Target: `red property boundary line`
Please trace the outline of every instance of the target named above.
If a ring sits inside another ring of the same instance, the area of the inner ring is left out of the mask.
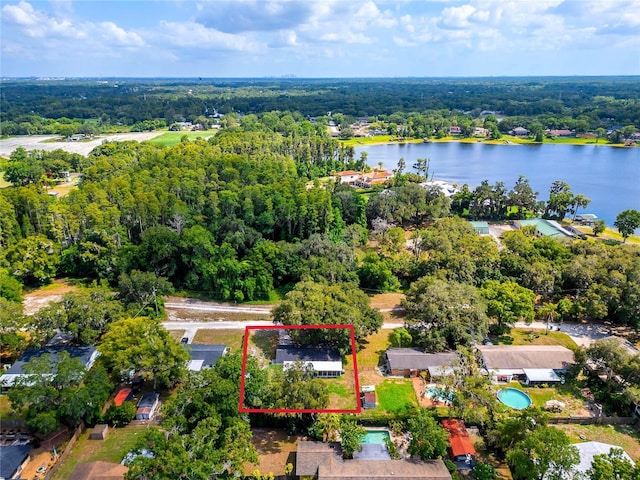
[[[358,371],[356,353],[355,330],[353,325],[347,324],[339,325],[318,325],[272,326],[246,326],[243,344],[242,371],[241,369],[239,404],[238,409],[240,413],[361,413],[362,409],[359,396],[359,386]],[[247,356],[249,335],[251,330],[281,330],[283,329],[348,329],[350,333],[354,374],[354,385],[356,405],[356,409],[266,409],[244,408],[244,402]]]

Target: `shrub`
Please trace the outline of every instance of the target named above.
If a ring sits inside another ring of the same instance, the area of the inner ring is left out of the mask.
[[[133,418],[136,412],[136,407],[134,403],[126,400],[121,406],[112,405],[106,413],[104,419],[107,423],[115,427],[125,426],[128,425]]]

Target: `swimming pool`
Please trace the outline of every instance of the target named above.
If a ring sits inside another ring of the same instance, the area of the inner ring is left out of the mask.
[[[384,430],[367,430],[365,437],[361,443],[364,444],[379,444],[384,445],[386,440],[390,440],[390,435],[388,431]]]
[[[454,398],[453,392],[446,393],[443,389],[435,385],[429,385],[426,390],[425,395],[427,398],[445,403],[451,403]]]
[[[506,388],[499,391],[497,395],[498,399],[503,403],[508,406],[515,409],[524,409],[530,406],[532,402],[529,396],[524,392],[520,390],[512,388]]]

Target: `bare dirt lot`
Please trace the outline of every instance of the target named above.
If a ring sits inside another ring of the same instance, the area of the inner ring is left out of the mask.
[[[42,308],[53,302],[57,302],[61,301],[64,294],[78,290],[77,286],[71,285],[67,280],[56,280],[49,285],[24,295],[23,307],[25,315],[32,315]]]
[[[152,139],[165,133],[164,131],[158,131],[154,132],[136,132],[106,135],[99,136],[94,139],[86,141],[54,141],[60,136],[52,135],[47,135],[21,136],[0,140],[0,156],[4,156],[8,157],[13,151],[19,147],[23,147],[27,150],[39,150],[52,151],[57,149],[61,149],[70,153],[76,153],[86,156],[96,147],[107,141],[121,141],[134,140],[140,142]]]
[[[275,476],[284,475],[284,468],[287,463],[291,463],[295,466],[295,454],[297,442],[301,437],[289,436],[282,430],[276,429],[252,428],[253,437],[252,442],[258,451],[259,457],[259,465],[245,464],[245,472],[249,475],[257,468],[262,474],[272,472]]]

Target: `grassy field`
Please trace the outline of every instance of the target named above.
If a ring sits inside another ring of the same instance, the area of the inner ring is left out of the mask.
[[[403,379],[386,379],[376,387],[376,391],[378,398],[378,408],[389,413],[402,413],[410,411],[418,407],[418,403],[410,379],[401,378]]]
[[[376,333],[368,337],[367,338],[362,349],[356,355],[359,368],[371,367],[375,367],[379,365],[380,357],[391,345],[389,338],[392,330],[382,329]],[[347,359],[347,365],[352,367],[350,355]]]
[[[572,443],[577,443],[587,441],[595,441],[620,446],[637,462],[640,458],[640,435],[632,426],[624,425],[612,425],[608,426],[594,425],[572,425],[552,425],[562,430],[570,436]]]
[[[346,140],[341,140],[341,143],[345,145],[357,146],[368,145],[380,144],[395,143],[400,143],[397,136],[387,135],[379,135],[381,136],[368,137],[364,137],[354,138]],[[403,143],[421,143],[424,141],[422,139],[418,139],[406,138]]]
[[[491,340],[496,344],[515,345],[560,345],[572,349],[576,349],[577,345],[568,335],[562,332],[552,331],[546,332],[540,330],[522,329],[514,328],[507,334],[499,336],[490,336]]]
[[[353,381],[353,372],[351,371],[339,378],[331,379],[321,379],[327,385],[329,394],[329,401],[328,408],[333,409],[353,409],[357,408],[357,401]]]
[[[204,344],[223,344],[232,349],[232,350],[241,349],[244,333],[244,329],[199,329],[196,334],[193,340],[193,343]]]
[[[71,453],[63,462],[52,478],[54,480],[64,480],[68,479],[75,468],[78,464],[87,462],[100,461],[119,463],[128,452],[133,449],[138,439],[148,427],[144,426],[128,426],[120,429],[109,428],[107,437],[104,441],[94,440],[88,440],[89,430],[82,434],[74,446]]]
[[[193,140],[197,138],[206,138],[211,136],[216,133],[213,131],[201,131],[195,132],[182,131],[178,132],[168,132],[153,139],[148,141],[151,143],[158,146],[172,146],[177,144],[181,142],[182,137],[186,136],[189,140]]]
[[[11,183],[6,181],[4,178],[4,172],[0,172],[0,188],[5,188],[11,186]]]

